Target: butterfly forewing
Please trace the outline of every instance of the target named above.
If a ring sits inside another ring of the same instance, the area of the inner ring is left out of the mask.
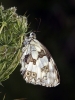
[[[25,42],[25,47],[23,47],[22,51],[23,53],[21,59],[21,61],[20,62],[22,67],[21,68],[21,74],[22,74],[25,81],[29,83],[40,85],[48,87],[52,87],[56,86],[60,83],[59,74],[55,63],[51,55],[47,49],[35,38],[34,39],[34,35],[35,34],[31,35],[33,33],[30,33],[30,36],[28,38],[29,41],[25,40],[26,44]]]

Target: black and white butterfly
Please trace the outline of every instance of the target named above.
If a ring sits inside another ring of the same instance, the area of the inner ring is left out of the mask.
[[[23,45],[24,43],[24,47],[22,49],[22,56],[20,61],[21,65],[21,70],[20,68],[21,74],[22,74],[25,81],[29,83],[31,83],[35,85],[40,85],[48,87],[53,87],[57,86],[60,82],[60,79],[58,71],[55,63],[51,55],[47,49],[36,39],[36,37],[35,33],[31,32],[29,36],[27,37],[25,37],[25,39]]]

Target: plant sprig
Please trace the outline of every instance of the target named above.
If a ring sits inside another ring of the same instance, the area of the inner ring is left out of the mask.
[[[1,4],[0,9],[0,82],[4,81],[9,78],[9,76],[15,69],[18,65],[20,60],[21,54],[21,49],[20,49],[22,45],[23,40],[23,36],[24,38],[26,31],[27,33],[27,20],[26,16],[21,16],[16,13],[16,10],[18,10],[14,7],[12,7],[8,9],[4,10],[4,8]]]

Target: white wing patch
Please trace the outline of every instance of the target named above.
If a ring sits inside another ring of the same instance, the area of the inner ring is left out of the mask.
[[[30,63],[26,65],[28,66],[27,69],[28,71],[32,71],[33,67],[33,62],[28,62]]]
[[[33,59],[36,59],[37,61],[38,56],[38,52],[37,51],[33,51],[33,49],[31,53]]]
[[[36,66],[42,68],[43,68],[43,63],[41,62],[41,58],[38,58],[36,62]]]
[[[25,47],[22,48],[22,52],[23,52],[20,62],[22,67],[21,68],[20,70],[22,75],[23,75],[24,80],[29,83],[35,84],[36,85],[40,85],[48,87],[53,87],[57,86],[60,82],[60,79],[58,71],[56,67],[56,65],[53,59],[48,51],[39,41],[34,38],[34,33],[33,36],[31,32],[30,35],[27,41],[27,37],[26,40],[23,42],[25,43]]]
[[[43,66],[47,66],[48,64],[48,60],[47,56],[42,56],[44,57],[40,58],[41,62],[43,65]]]

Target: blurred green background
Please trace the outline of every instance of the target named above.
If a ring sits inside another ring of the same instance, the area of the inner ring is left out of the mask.
[[[7,94],[4,96],[6,96],[5,100],[13,100],[19,98],[27,98],[24,100],[75,100],[75,1],[73,0],[45,0],[47,1],[41,0],[0,0],[0,2],[5,8],[6,9],[14,6],[17,7],[17,12],[19,15],[23,15],[26,13],[27,17],[29,14],[28,21],[29,25],[30,23],[30,28],[27,30],[30,31],[30,30],[37,31],[38,26],[39,26],[39,28],[38,30],[39,32],[36,32],[37,37],[37,38],[41,43],[45,45],[52,55],[57,65],[60,75],[60,85],[56,87],[52,88],[48,88],[40,86],[36,86],[31,84],[26,83],[23,79],[23,78],[20,74],[20,70],[21,66],[19,65],[13,73],[11,74],[9,79],[3,82],[4,87],[0,86],[0,100],[3,98],[4,94]],[[39,25],[40,19],[41,19],[40,27]]]

